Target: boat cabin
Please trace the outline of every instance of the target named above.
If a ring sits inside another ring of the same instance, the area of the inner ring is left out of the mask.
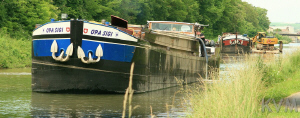
[[[196,34],[194,33],[194,29],[195,23],[176,22],[170,21],[150,21],[146,22],[148,23],[148,29],[155,30],[166,31],[180,33],[185,34],[192,35]]]

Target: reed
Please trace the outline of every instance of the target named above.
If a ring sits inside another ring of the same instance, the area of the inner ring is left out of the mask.
[[[212,77],[212,83],[205,82],[200,78],[202,84],[196,86],[190,89],[191,92],[188,95],[187,101],[189,105],[190,110],[187,111],[191,113],[187,116],[192,118],[197,117],[259,117],[259,104],[260,100],[259,97],[261,92],[263,72],[258,66],[260,66],[256,63],[260,60],[256,57],[251,57],[245,54],[245,63],[233,68],[227,68],[228,74],[224,77],[220,77],[222,80],[217,76]],[[240,61],[239,59],[235,61]]]
[[[132,113],[134,109],[138,108],[140,106],[134,106],[136,107],[132,108],[132,99],[134,91],[132,88],[132,80],[134,68],[134,61],[131,65],[130,74],[129,81],[129,85],[127,89],[126,90],[124,97],[123,103],[123,107],[122,118],[125,118],[126,112],[126,108],[127,102],[128,100],[128,108],[129,106],[128,110],[129,108],[128,113],[128,117],[131,118]]]
[[[155,118],[157,116],[153,115],[152,106],[150,104],[150,112],[151,112],[150,116],[151,118]]]

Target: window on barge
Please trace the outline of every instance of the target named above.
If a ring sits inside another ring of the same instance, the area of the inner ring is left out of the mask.
[[[156,30],[171,31],[186,32],[192,32],[192,25],[180,24],[175,24],[159,23],[152,23],[152,30]]]

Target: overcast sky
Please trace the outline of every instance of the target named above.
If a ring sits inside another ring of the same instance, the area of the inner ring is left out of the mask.
[[[241,0],[251,4],[254,6],[264,8],[268,10],[267,16],[268,16],[270,21],[272,22],[276,22],[295,23],[300,23],[300,0]]]

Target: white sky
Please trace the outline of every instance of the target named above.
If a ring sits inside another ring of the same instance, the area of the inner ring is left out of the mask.
[[[272,22],[276,22],[293,23],[300,23],[300,0],[241,0],[253,5],[254,6],[264,8],[268,10],[267,16],[268,16],[270,21]]]

